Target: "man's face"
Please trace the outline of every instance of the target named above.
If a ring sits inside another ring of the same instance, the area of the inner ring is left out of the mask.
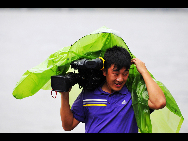
[[[103,75],[106,76],[106,82],[104,86],[105,86],[105,90],[109,92],[110,93],[112,93],[114,91],[120,91],[126,82],[128,78],[129,74],[129,73],[128,69],[127,71],[125,67],[121,69],[118,71],[116,67],[115,68],[113,63],[110,68],[109,67],[107,73],[106,70],[103,70]]]

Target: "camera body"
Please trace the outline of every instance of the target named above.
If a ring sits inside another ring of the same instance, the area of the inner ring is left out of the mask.
[[[93,60],[83,59],[71,62],[71,68],[73,68],[76,70],[78,70],[78,73],[69,72],[64,75],[51,76],[51,86],[53,91],[60,92],[68,92],[70,88],[76,84],[77,82],[79,85],[79,87],[83,87],[85,89],[89,90],[93,90],[99,86],[105,79],[105,78],[102,73],[101,69],[103,69],[104,65],[104,59],[100,57],[101,58],[91,59]]]

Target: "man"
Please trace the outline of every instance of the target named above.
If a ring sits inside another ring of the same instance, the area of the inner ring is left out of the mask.
[[[160,88],[152,78],[148,72],[146,66],[142,61],[137,58],[131,59],[130,55],[127,50],[121,47],[114,46],[106,51],[104,55],[104,59],[105,61],[104,65],[103,74],[106,78],[106,81],[101,84],[101,86],[92,91],[83,90],[77,98],[72,106],[70,111],[69,98],[69,92],[61,92],[61,107],[60,111],[62,123],[64,130],[69,131],[73,129],[81,122],[85,122],[85,127],[86,133],[138,133],[138,129],[132,105],[132,101],[131,94],[125,85],[129,75],[129,70],[131,63],[135,64],[139,73],[141,74],[145,82],[149,96],[148,105],[151,109],[160,109],[166,106],[166,100],[164,94]]]

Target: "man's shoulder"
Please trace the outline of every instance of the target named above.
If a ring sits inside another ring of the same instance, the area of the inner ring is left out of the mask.
[[[87,97],[92,97],[94,93],[94,91],[93,90],[89,90],[83,89],[79,96],[83,99],[85,99]]]
[[[83,89],[81,93],[85,94],[83,95],[88,94],[101,94],[102,93],[101,88],[100,86],[92,90],[84,89]]]
[[[89,95],[87,94],[93,94],[95,90],[93,90],[83,89],[81,93],[83,95],[87,95],[85,94]]]

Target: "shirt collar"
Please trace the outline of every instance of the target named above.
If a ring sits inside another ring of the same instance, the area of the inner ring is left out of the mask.
[[[102,85],[100,86],[94,90],[94,94],[105,94],[109,95],[109,93],[102,90],[102,86],[104,85]],[[128,94],[128,90],[126,86],[125,84],[120,91],[116,91],[111,94],[119,93],[124,95]]]

